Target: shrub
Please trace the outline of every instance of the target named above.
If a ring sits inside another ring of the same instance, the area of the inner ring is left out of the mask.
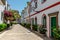
[[[21,23],[19,24],[25,27],[26,25],[26,23]]]
[[[10,25],[11,26],[14,24],[11,22]]]
[[[21,23],[19,24],[27,28],[30,28],[31,24],[27,23]]]
[[[25,27],[30,28],[31,24],[30,25],[29,23],[25,25],[27,26]]]
[[[17,24],[17,22],[11,22],[11,24]]]
[[[0,24],[0,31],[2,31],[7,28],[7,24],[3,23],[4,24]]]
[[[24,28],[26,25],[26,23],[23,23]]]
[[[34,25],[33,23],[33,30],[37,31],[38,25]]]
[[[22,23],[19,24],[22,25]]]
[[[39,28],[41,34],[46,34],[46,30],[47,31],[45,28],[41,27],[40,26],[40,30]]]
[[[53,35],[55,39],[59,40],[60,38],[60,29],[56,30],[58,29],[54,28],[53,31],[54,34]]]

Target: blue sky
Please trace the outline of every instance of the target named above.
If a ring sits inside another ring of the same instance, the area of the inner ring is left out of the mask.
[[[7,0],[9,5],[10,5],[11,9],[16,10],[18,10],[21,14],[21,12],[24,8],[25,7],[27,6],[27,2],[31,0]]]

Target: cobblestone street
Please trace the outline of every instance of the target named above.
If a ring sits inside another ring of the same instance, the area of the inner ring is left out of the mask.
[[[13,28],[4,32],[1,34],[0,35],[0,40],[43,40],[43,39],[31,32],[25,28],[18,24],[12,26]]]

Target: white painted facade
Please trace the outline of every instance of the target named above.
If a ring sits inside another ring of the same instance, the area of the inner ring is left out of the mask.
[[[33,11],[29,12],[31,13],[29,14],[34,16],[30,16],[31,19],[37,17],[37,24],[42,25],[42,22],[43,18],[42,20],[43,14],[45,14],[47,19],[46,21],[47,25],[46,23],[47,28],[46,26],[47,30],[47,32],[46,33],[49,38],[51,35],[51,31],[50,33],[51,29],[49,23],[50,25],[50,20],[49,22],[50,19],[48,15],[49,14],[56,12],[59,12],[58,15],[58,26],[60,27],[60,4],[57,4],[57,5],[45,10],[34,15],[32,14],[36,13],[36,11],[39,11],[44,9],[56,3],[60,2],[60,0],[47,0],[43,3],[40,2],[43,0],[37,0],[37,9],[36,7],[35,11]],[[32,1],[31,4],[32,7],[36,6],[34,5],[34,1]],[[29,18],[28,16],[30,15],[24,15],[26,16],[25,19],[25,21],[28,17]],[[34,23],[35,23],[35,22],[34,21]]]
[[[58,6],[55,6],[46,10],[35,15],[31,16],[31,18],[33,18],[37,17],[37,24],[42,24],[42,15],[45,14],[46,14],[47,18],[47,20],[50,20],[49,19],[49,18],[48,14],[53,13],[58,11],[59,12],[58,17],[58,25],[60,28],[60,15],[59,17],[60,13],[60,5],[56,5]],[[38,0],[37,5],[38,3],[38,7],[34,10],[37,11],[39,11],[55,3],[60,2],[60,0],[45,0],[47,1],[42,4],[41,5],[41,0]],[[50,30],[49,21],[48,21],[47,22],[47,35],[49,38],[50,34]],[[31,15],[35,13],[33,12],[31,12]]]
[[[60,13],[60,5],[56,5],[58,6],[55,6],[42,12],[40,12],[40,13],[30,17],[33,18],[37,17],[37,22],[38,24],[42,24],[42,15],[45,14],[46,14],[47,18],[47,20],[50,20],[49,19],[49,18],[48,14],[53,13],[58,11],[59,12],[58,17],[58,25],[60,28],[60,15],[59,17]],[[41,0],[38,0],[37,5],[38,3],[38,7],[34,10],[37,11],[39,11],[51,5],[60,1],[60,0],[46,0],[46,2],[42,4],[41,5]],[[47,35],[49,38],[50,34],[50,30],[49,21],[48,21],[47,22]],[[33,12],[31,12],[31,15],[35,13]]]
[[[22,24],[24,20],[23,13],[21,15],[21,22]]]
[[[5,8],[5,6],[4,5],[0,5],[0,23],[3,23],[3,14],[2,14]]]
[[[4,15],[5,5],[2,1],[3,0],[0,0],[0,24],[3,23],[3,19]],[[5,1],[6,0],[4,0],[4,1]]]
[[[24,8],[24,10],[22,10],[21,15],[21,23],[28,23],[27,20],[30,19],[25,17],[29,16],[28,9],[29,9],[29,5],[27,3],[27,7]],[[26,18],[26,19],[25,20],[25,18]]]

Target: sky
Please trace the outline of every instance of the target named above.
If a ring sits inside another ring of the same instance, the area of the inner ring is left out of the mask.
[[[20,13],[21,15],[21,13],[25,6],[26,7],[27,6],[27,2],[31,0],[7,0],[8,4],[10,5],[11,9],[16,10],[18,10]]]

